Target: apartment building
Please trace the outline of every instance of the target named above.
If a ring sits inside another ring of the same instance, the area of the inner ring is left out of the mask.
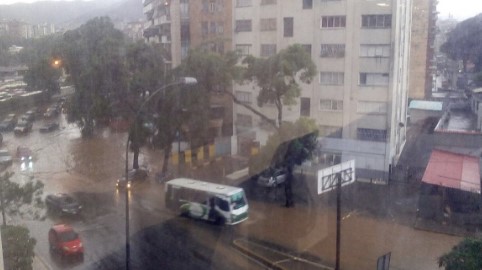
[[[143,0],[143,10],[147,20],[147,25],[144,31],[144,38],[149,42],[156,43],[167,52],[166,61],[172,68],[178,66],[187,55],[190,49],[200,49],[221,54],[232,49],[232,0]],[[210,98],[211,107],[210,112],[211,116],[210,127],[214,138],[224,137],[233,135],[233,105],[232,98],[217,89],[213,89]]]
[[[418,0],[413,2],[412,15],[411,47],[410,68],[409,99],[423,99],[430,98],[433,87],[434,76],[436,69],[435,46],[437,12],[436,10],[437,0]]]
[[[355,159],[358,177],[369,179],[387,179],[389,168],[396,164],[405,142],[406,134],[406,115],[408,87],[411,19],[412,2],[408,0],[289,0],[234,0],[233,13],[233,48],[243,55],[253,55],[257,57],[268,57],[295,43],[303,45],[310,54],[318,70],[317,78],[310,85],[303,85],[299,102],[293,106],[285,106],[283,114],[286,121],[294,121],[303,115],[315,119],[320,131],[321,154],[319,158],[323,163],[329,164]],[[237,105],[234,114],[239,150],[250,143],[264,144],[270,132],[261,128],[267,125],[244,107]],[[235,85],[233,91],[239,99],[257,108],[257,88],[253,85]],[[273,119],[277,119],[275,106],[266,105],[258,109]]]

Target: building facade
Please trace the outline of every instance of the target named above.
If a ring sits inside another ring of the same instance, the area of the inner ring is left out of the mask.
[[[302,116],[314,118],[319,128],[321,148],[320,161],[329,164],[355,159],[359,178],[387,179],[390,166],[395,166],[405,143],[408,89],[411,18],[412,3],[408,0],[386,0],[374,1],[324,0],[320,1],[304,0],[291,1],[271,0],[235,0],[233,7],[233,48],[242,55],[252,55],[258,57],[268,57],[293,44],[300,44],[306,48],[317,68],[318,74],[313,83],[302,86],[301,96],[296,106],[285,106],[283,113],[285,121],[294,121]],[[263,132],[264,123],[242,106],[235,106],[234,116],[239,149],[253,141],[263,145],[266,141],[269,131]],[[235,85],[234,92],[238,99],[255,107],[272,119],[276,119],[276,107],[267,105],[259,108],[256,103],[257,91],[255,85]]]
[[[412,15],[411,49],[410,70],[409,99],[423,99],[430,98],[433,87],[434,76],[436,70],[435,43],[437,12],[436,10],[437,0],[419,0],[413,2]]]
[[[158,44],[166,53],[166,62],[172,68],[178,66],[191,49],[200,49],[221,54],[232,49],[232,0],[143,0],[143,10],[148,22],[144,31],[144,38],[149,42]],[[233,134],[233,103],[231,97],[218,89],[212,89],[210,99],[210,111],[211,119],[210,124],[212,138],[229,137]]]

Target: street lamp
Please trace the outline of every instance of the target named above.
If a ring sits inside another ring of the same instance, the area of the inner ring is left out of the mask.
[[[129,180],[128,175],[128,168],[129,160],[128,162],[129,143],[131,140],[131,136],[130,132],[129,132],[126,144],[125,170],[125,176],[126,186],[125,190],[126,212],[126,269],[129,270],[130,268],[130,252],[129,229],[129,189],[127,188],[127,184]],[[147,99],[143,101],[138,110],[134,119],[134,124],[137,128],[137,122],[139,115],[141,111],[144,107],[152,98],[160,93],[164,94],[166,90],[170,87],[180,85],[193,85],[197,84],[197,79],[192,77],[182,77],[177,80],[173,82],[163,86],[152,93]]]

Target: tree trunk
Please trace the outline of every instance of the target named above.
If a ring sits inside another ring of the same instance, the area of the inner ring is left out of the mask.
[[[169,155],[170,156],[172,148],[172,144],[173,143],[169,144],[168,145],[164,150],[164,157],[163,162],[162,169],[161,171],[164,176],[167,172],[168,166]],[[178,163],[180,161],[179,159]]]
[[[281,99],[278,97],[276,100],[276,105],[278,112],[278,128],[281,127],[282,123],[282,115],[283,113],[282,108],[283,110],[283,105]]]
[[[139,169],[139,159],[140,147],[137,145],[135,145],[131,146],[133,147],[133,154],[134,152],[133,161],[133,169]]]
[[[288,167],[288,171],[287,178],[285,184],[285,207],[289,208],[290,207],[294,207],[293,194],[292,185],[293,177],[294,179],[293,173],[293,169],[290,165],[290,167]]]

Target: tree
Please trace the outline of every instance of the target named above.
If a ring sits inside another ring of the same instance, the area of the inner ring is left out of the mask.
[[[185,86],[168,91],[158,104],[159,118],[157,119],[159,132],[155,136],[154,141],[157,146],[164,149],[164,163],[162,169],[163,174],[167,171],[167,162],[172,149],[172,144],[178,136],[182,137],[189,142],[192,148],[198,147],[205,144],[212,139],[209,132],[210,106],[210,97],[212,92],[222,92],[227,91],[235,75],[232,72],[235,66],[235,61],[232,64],[227,57],[219,54],[193,50],[174,71],[175,77],[194,77],[199,81],[195,86]],[[190,87],[194,88],[189,90]]]
[[[62,48],[62,36],[58,34],[43,37],[43,38],[30,40],[20,52],[19,57],[23,64],[27,65],[29,69],[25,74],[24,79],[28,86],[28,90],[46,90],[53,94],[60,91],[59,80],[61,73],[60,57]]]
[[[464,73],[466,70],[467,62],[471,61],[476,65],[475,70],[479,72],[482,71],[482,44],[479,42],[482,38],[482,14],[479,15],[460,22],[448,35],[446,42],[441,47],[441,51],[448,55],[452,60],[459,60],[463,62]]]
[[[48,59],[44,58],[35,63],[29,63],[29,69],[26,73],[23,80],[27,83],[28,89],[33,90],[46,90],[52,93],[58,93],[60,90],[59,80],[61,73],[59,68],[53,65],[53,60]]]
[[[244,76],[246,80],[255,82],[259,86],[260,90],[257,100],[260,107],[268,103],[274,103],[277,109],[277,125],[281,126],[283,119],[283,105],[292,105],[296,103],[296,98],[300,97],[300,87],[297,81],[298,80],[304,83],[310,83],[315,75],[316,69],[315,65],[312,61],[310,56],[301,45],[293,45],[268,58],[256,58],[252,56],[246,57],[243,63],[248,65]]]
[[[23,185],[10,181],[13,174],[7,172],[0,176],[0,200],[2,215],[3,225],[6,225],[6,215],[26,217],[37,219],[41,218],[40,211],[43,207],[42,195],[43,193],[43,183],[39,181],[30,181]]]
[[[32,266],[33,259],[35,255],[34,252],[34,248],[36,244],[36,239],[30,237],[28,229],[20,226],[10,226],[3,225],[1,229],[2,246],[3,250],[4,266],[6,270],[14,269],[25,270],[29,270],[33,269]]]
[[[454,246],[450,252],[439,257],[438,261],[439,267],[443,267],[447,270],[478,270],[482,269],[482,240],[478,239],[472,239],[468,238],[461,241],[458,245]]]
[[[124,97],[122,108],[130,108],[131,114],[135,117],[134,122],[131,126],[129,133],[130,148],[134,152],[133,165],[135,169],[139,168],[138,160],[140,149],[145,143],[152,131],[147,129],[144,124],[149,121],[148,112],[149,105],[155,105],[149,107],[155,107],[157,104],[146,104],[147,109],[140,107],[150,93],[152,93],[166,82],[171,75],[167,71],[163,53],[160,49],[144,43],[136,43],[129,46],[127,52],[127,63],[130,76],[128,93],[128,97]],[[136,113],[140,110],[147,110],[146,113]]]
[[[299,165],[310,158],[317,147],[317,139],[318,135],[316,125],[314,120],[302,117],[294,123],[286,122],[279,128],[278,132],[269,137],[266,145],[260,149],[260,153],[250,159],[250,166],[249,170],[251,174],[260,172],[270,167],[277,168],[285,167],[288,173],[285,183],[285,206],[290,207],[294,206],[292,186],[292,182],[294,178],[293,173],[293,169],[295,165]]]
[[[76,122],[81,129],[83,136],[88,137],[93,135],[95,121],[109,119],[112,115],[113,107],[121,104],[127,95],[128,76],[125,61],[126,45],[123,33],[115,28],[109,18],[105,17],[93,19],[76,29],[64,33],[62,58],[65,69],[75,87],[75,91],[68,105],[68,121]]]

